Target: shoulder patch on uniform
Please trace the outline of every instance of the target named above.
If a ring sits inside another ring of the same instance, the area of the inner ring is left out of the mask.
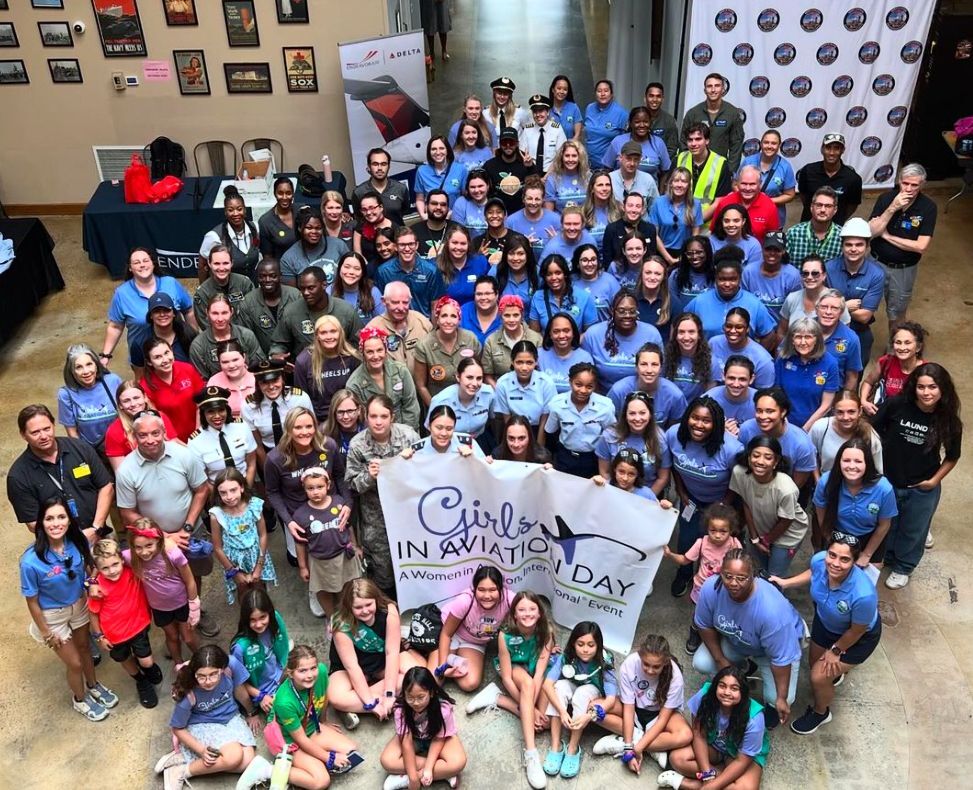
[[[560,128],[560,126],[561,126],[559,122],[555,120],[554,119],[551,123],[552,128]]]
[[[410,447],[413,451],[417,451],[423,448],[426,443],[426,439],[422,439],[418,441],[411,444]]]
[[[201,435],[202,431],[200,429],[196,429],[189,437],[189,441],[195,438],[200,435]]]
[[[246,396],[245,401],[248,404],[255,404],[254,396],[255,395],[251,394]]]
[[[290,387],[288,393],[289,394],[299,396],[305,394],[301,388],[295,387]]]
[[[244,421],[241,416],[238,416],[231,419],[229,423],[243,424]]]

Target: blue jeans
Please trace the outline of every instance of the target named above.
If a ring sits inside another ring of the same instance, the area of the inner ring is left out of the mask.
[[[721,636],[720,645],[724,655],[730,662],[744,666],[747,658],[751,658],[758,665],[763,686],[763,703],[772,707],[777,697],[776,685],[769,658],[765,655],[757,656],[748,656],[736,647],[725,638]],[[693,656],[693,666],[698,672],[711,678],[718,672],[719,668],[703,642]],[[787,697],[788,704],[792,704],[795,700],[800,670],[801,661],[800,657],[790,665],[790,676]]]
[[[895,488],[898,511],[898,515],[892,519],[887,539],[886,562],[894,572],[910,575],[918,565],[924,553],[926,537],[941,497],[941,484],[929,491],[923,491],[917,488]]]
[[[775,544],[770,547],[770,555],[766,554],[755,547],[751,548],[750,552],[756,560],[758,566],[773,576],[786,576],[787,572],[799,546],[791,547],[783,547]]]
[[[691,519],[685,520],[682,516],[682,511],[688,503],[680,503],[680,513],[678,521],[677,553],[685,554],[700,537],[704,534],[701,529],[701,517],[708,504],[695,503],[696,509]],[[679,567],[676,574],[677,579],[688,580],[694,576],[694,563]]]

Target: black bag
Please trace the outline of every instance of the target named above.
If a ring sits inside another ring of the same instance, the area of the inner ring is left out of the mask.
[[[315,198],[319,198],[323,196],[325,189],[323,176],[309,164],[302,164],[298,170],[297,182],[302,194],[308,197]]]
[[[435,604],[426,604],[417,608],[412,616],[409,634],[407,641],[410,648],[425,656],[437,649],[440,635],[442,630],[442,614],[440,608]]]
[[[151,175],[153,182],[170,175],[183,179],[187,172],[187,165],[183,146],[161,135],[151,142],[149,146],[149,153],[151,164]]]

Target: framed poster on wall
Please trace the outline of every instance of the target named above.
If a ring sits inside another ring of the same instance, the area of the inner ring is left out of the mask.
[[[147,55],[145,39],[136,0],[91,0],[95,15],[95,21],[101,40],[104,57],[143,57]]]
[[[228,93],[234,94],[245,93],[272,93],[272,86],[269,62],[252,62],[250,63],[224,63],[224,69],[227,88]]]
[[[167,26],[198,26],[198,21],[195,0],[163,0],[163,6]]]
[[[184,95],[210,95],[210,88],[204,53],[204,51],[198,50],[174,50],[173,55],[180,93]]]
[[[72,47],[74,43],[69,23],[67,22],[37,22],[43,47]]]
[[[13,23],[4,22],[0,24],[0,47],[5,48],[13,48],[19,46],[19,42],[14,25]]]
[[[0,60],[0,84],[29,84],[29,79],[23,59],[14,59],[12,60]]]
[[[283,53],[288,92],[293,93],[300,93],[305,92],[314,93],[318,91],[314,53],[313,47],[283,47]]]
[[[254,0],[223,0],[223,12],[229,47],[254,47],[259,46],[259,35],[256,18]]]
[[[276,0],[277,19],[279,24],[298,23],[309,23],[309,10],[308,8],[309,0]]]
[[[52,79],[55,84],[66,83],[83,83],[83,78],[78,59],[48,59],[48,63]]]

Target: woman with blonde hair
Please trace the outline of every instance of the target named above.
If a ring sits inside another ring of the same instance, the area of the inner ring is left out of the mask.
[[[487,121],[483,115],[483,102],[477,94],[469,94],[464,99],[460,117],[450,128],[447,138],[450,146],[456,146],[460,125],[463,120],[472,122],[480,129],[485,141],[489,143],[491,150],[496,150],[498,143],[498,133]]]
[[[545,177],[545,209],[559,212],[569,205],[584,205],[587,187],[591,174],[587,152],[583,144],[574,140],[568,140],[558,150]]]
[[[656,242],[658,251],[670,268],[678,265],[681,252],[690,238],[701,233],[703,222],[701,201],[693,196],[693,181],[691,171],[684,167],[676,167],[671,173],[664,193],[653,201],[647,219],[657,230]]]
[[[357,350],[347,341],[342,324],[335,316],[328,314],[319,317],[314,323],[314,339],[309,347],[303,350],[296,359],[294,369],[294,384],[306,392],[311,399],[317,420],[326,419],[333,394],[344,386],[352,372],[361,364]]]
[[[105,434],[104,452],[114,472],[126,456],[136,448],[133,421],[135,416],[145,410],[157,410],[156,406],[148,396],[140,383],[132,378],[121,382],[115,391],[115,400],[118,408],[117,417],[109,426]],[[178,441],[178,434],[171,420],[167,415],[160,413],[165,429],[166,439]]]
[[[321,196],[320,211],[324,224],[324,234],[329,237],[336,238],[342,241],[351,249],[353,241],[355,222],[345,211],[346,203],[344,196],[336,190],[327,190]]]

